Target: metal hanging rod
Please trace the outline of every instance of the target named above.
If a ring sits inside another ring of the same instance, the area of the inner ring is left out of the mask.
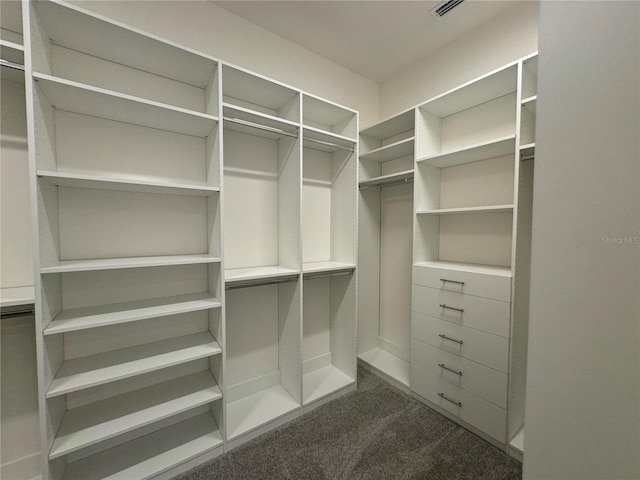
[[[351,152],[354,152],[355,148],[353,147],[349,147],[345,146],[335,143],[307,137],[308,138],[304,138],[305,141],[308,141],[319,144],[332,147],[338,149]]]
[[[281,135],[297,138],[298,136],[298,132],[292,133],[281,129],[260,124],[232,117],[223,117],[223,120],[229,122],[234,123],[252,128],[258,129]],[[299,127],[295,127],[296,129]]]
[[[34,308],[32,307],[15,310],[4,311],[0,312],[0,318],[5,319],[22,317],[29,316],[34,316]]]
[[[313,273],[304,274],[304,280],[312,280],[329,276],[343,276],[350,275],[354,272],[355,268],[349,268],[348,270],[332,271]]]
[[[18,64],[4,59],[0,59],[0,66],[22,71],[24,71],[25,70],[24,65]]]
[[[415,179],[411,178],[404,178],[406,179],[394,180],[377,184],[365,185],[360,185],[359,187],[360,189],[364,189],[376,187],[385,187],[398,185],[402,184],[413,183]]]
[[[242,281],[225,285],[225,290],[229,290],[261,286],[281,284],[286,283],[293,282],[297,281],[298,275],[293,275],[295,276],[291,276],[274,279],[267,279],[263,280],[257,279]]]
[[[521,161],[535,160],[535,155],[533,154],[529,154],[531,155],[521,155]]]

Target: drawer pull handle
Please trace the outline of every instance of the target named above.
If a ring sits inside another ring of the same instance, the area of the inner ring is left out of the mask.
[[[452,283],[456,284],[463,285],[466,283],[462,281],[457,281],[444,278],[441,278],[440,281],[444,283]]]
[[[456,311],[461,313],[465,312],[463,308],[452,307],[445,304],[440,304],[439,306],[444,309],[447,309]]]
[[[461,402],[457,402],[449,398],[443,393],[438,393],[438,396],[445,400],[458,406],[458,407],[462,407],[462,403]]]
[[[462,371],[457,371],[451,368],[446,366],[445,364],[441,363],[442,364],[438,364],[438,366],[445,370],[446,370],[460,376],[464,375]]]
[[[454,339],[447,336],[443,334],[440,334],[439,337],[441,337],[443,339],[451,341],[457,343],[461,345],[463,345],[463,341],[461,340]]]

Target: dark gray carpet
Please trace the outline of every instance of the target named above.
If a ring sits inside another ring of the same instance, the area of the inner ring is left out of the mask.
[[[515,480],[521,478],[521,465],[507,457],[503,452],[363,369],[358,370],[358,390],[329,403],[267,434],[174,478],[174,480],[233,479],[351,480],[374,479],[405,479],[454,480],[458,479]]]

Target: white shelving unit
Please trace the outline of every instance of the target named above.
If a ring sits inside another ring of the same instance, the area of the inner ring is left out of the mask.
[[[359,362],[380,374],[405,391],[409,392],[409,372],[411,317],[410,307],[411,257],[413,198],[412,184],[414,171],[415,135],[415,108],[360,131],[360,223],[359,341],[358,352]]]
[[[223,452],[224,426],[222,359],[224,344],[221,207],[220,66],[216,60],[65,3],[40,1],[24,3],[29,149],[38,241],[36,299],[42,442],[47,461],[42,478],[147,478],[160,473],[177,471]]]

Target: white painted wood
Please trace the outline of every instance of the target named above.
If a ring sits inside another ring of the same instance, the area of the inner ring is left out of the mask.
[[[304,139],[317,140],[335,145],[326,145],[316,142],[305,142],[305,147],[319,149],[324,151],[333,152],[342,148],[355,150],[355,142],[352,138],[334,133],[329,132],[322,129],[309,126],[303,126],[303,135]]]
[[[514,64],[505,68],[499,69],[442,94],[437,96],[423,104],[420,108],[425,110],[434,115],[441,117],[445,117],[487,102],[493,99],[504,96],[516,91],[517,85],[516,72],[517,68]]]
[[[510,440],[509,444],[510,448],[516,449],[519,453],[524,453],[524,426],[518,430],[518,431],[514,437]]]
[[[360,188],[374,186],[385,186],[385,184],[392,183],[403,180],[408,182],[413,179],[414,175],[414,170],[413,169],[390,174],[384,175],[379,176],[368,180],[360,181]]]
[[[507,409],[507,374],[503,373],[467,359],[420,341],[412,340],[412,355],[411,364],[419,369],[468,391],[504,409]],[[452,369],[461,374],[454,373],[446,369]]]
[[[412,310],[416,312],[463,325],[507,338],[510,336],[510,303],[451,291],[413,284],[412,289]],[[460,312],[442,307],[441,305],[464,310]]]
[[[34,288],[33,286],[27,286],[25,287],[13,287],[0,289],[0,307],[6,307],[33,304],[35,299]]]
[[[59,261],[52,265],[41,267],[41,273],[45,274],[67,272],[75,272],[105,270],[118,269],[143,268],[172,265],[203,264],[220,262],[220,258],[208,255],[174,255],[172,256],[157,256],[130,258],[121,258]]]
[[[207,413],[131,441],[68,465],[65,475],[65,480],[122,479],[127,478],[150,479],[189,460],[221,446],[223,441],[216,424],[211,415]]]
[[[202,372],[175,380],[67,411],[52,448],[49,453],[49,458],[53,459],[94,444],[188,410],[221,399],[222,395],[210,372]]]
[[[135,347],[67,361],[58,371],[55,378],[47,390],[46,397],[49,398],[106,383],[168,367],[200,358],[221,354],[221,348],[209,332],[205,332]]]
[[[393,116],[363,130],[359,133],[364,136],[382,140],[386,138],[393,137],[403,132],[413,130],[414,126],[414,108]]]
[[[143,126],[203,137],[209,135],[218,121],[218,117],[189,110],[161,103],[111,91],[48,75],[34,73],[33,77],[37,84],[38,88],[42,90],[52,105],[59,109],[85,115],[93,116]]]
[[[50,335],[79,330],[137,321],[221,307],[221,302],[208,293],[198,293],[175,296],[134,301],[130,302],[64,310],[54,319],[44,331],[44,335]]]
[[[261,126],[267,127],[268,130],[262,130],[259,128],[253,128],[230,121],[225,121],[225,128],[230,130],[271,139],[279,139],[288,134],[298,136],[299,124],[295,122],[280,118],[276,116],[264,113],[225,102],[223,105],[223,112],[224,118],[240,120]]]
[[[386,145],[363,154],[359,157],[364,160],[379,162],[385,162],[394,159],[406,156],[413,155],[414,151],[414,137],[409,137],[411,138],[404,139],[389,145]]]
[[[219,192],[219,187],[211,187],[199,185],[173,184],[163,184],[158,182],[140,181],[136,181],[125,179],[119,180],[106,178],[102,176],[70,173],[53,172],[38,170],[38,176],[55,185],[60,187],[109,190],[131,192],[177,195],[196,196],[208,196],[213,195]]]
[[[413,312],[411,329],[413,338],[494,369],[504,373],[508,373],[509,353],[509,341],[505,338],[451,322],[428,316],[417,312]],[[440,337],[443,335],[448,338]]]
[[[327,354],[331,354],[331,328],[332,324],[331,311],[331,280],[329,276],[310,280],[304,281],[303,310],[303,325],[302,358],[304,362],[317,357],[321,357]],[[303,385],[303,391],[305,397],[306,391]]]
[[[333,272],[337,272],[337,273],[355,269],[356,267],[355,263],[347,263],[331,261],[322,261],[318,262],[309,262],[303,264],[303,270],[304,274],[322,273]]]
[[[409,387],[409,362],[391,354],[377,347],[368,351],[359,354],[358,359],[375,369],[390,377],[401,384]]]
[[[303,151],[302,227],[303,241],[303,262],[306,263],[332,260],[331,255],[332,233],[332,197],[331,154],[306,147]]]
[[[34,8],[39,20],[48,34],[47,43],[54,41],[58,45],[104,59],[202,88],[208,84],[215,70],[217,62],[211,57],[144,32],[70,4],[55,1],[37,3]],[[105,37],[111,41],[105,42]]]
[[[515,152],[515,135],[510,135],[505,137],[499,138],[463,148],[459,150],[433,155],[427,156],[417,159],[417,163],[424,163],[427,165],[439,167],[448,167],[496,157]]]
[[[412,365],[412,373],[411,377],[412,389],[424,398],[481,430],[504,444],[506,427],[506,411],[499,407],[471,393],[416,367]],[[442,393],[452,400],[462,403],[462,408],[438,396],[438,393]]]
[[[417,210],[416,215],[449,215],[462,214],[485,213],[513,212],[513,204],[509,204],[507,205],[494,205],[470,207],[437,209],[435,210]]]
[[[331,365],[331,351],[326,353],[318,356],[307,360],[303,362],[303,375],[307,374],[325,367]]]
[[[294,269],[277,265],[271,266],[243,268],[229,269],[225,270],[225,282],[231,284],[236,282],[267,279],[272,278],[287,277],[294,276],[299,274],[299,270]]]
[[[228,420],[227,429],[227,439],[232,440],[293,411],[301,407],[281,385],[277,385],[265,390],[229,403],[227,407],[227,416]]]
[[[332,133],[354,140],[357,138],[357,112],[308,94],[303,94],[303,122],[305,126]]]
[[[351,385],[355,384],[355,378],[350,377],[333,365],[330,365],[305,374],[303,378],[303,403],[305,406],[312,403]]]

